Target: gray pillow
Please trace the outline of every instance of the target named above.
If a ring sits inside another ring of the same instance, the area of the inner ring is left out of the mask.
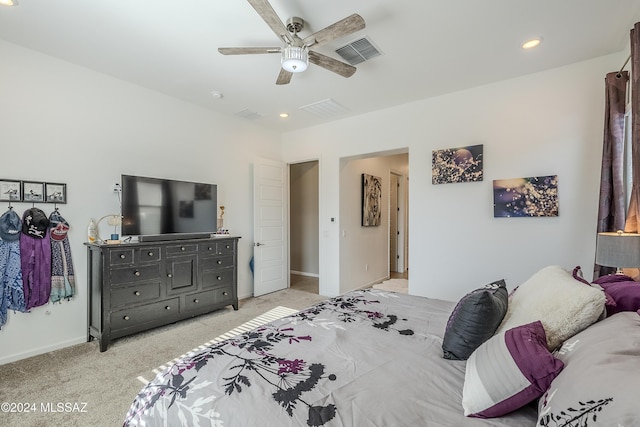
[[[640,382],[640,313],[632,312],[620,312],[591,326],[567,340],[557,352],[556,357],[564,363],[564,369],[553,381],[546,392],[539,401],[539,415],[538,426],[545,427],[568,426],[640,426],[640,413],[638,409],[638,386]]]
[[[444,358],[454,360],[466,360],[473,352],[477,348],[486,341],[491,338],[502,321],[507,311],[508,305],[508,294],[504,280],[498,280],[475,290],[467,294],[459,301],[448,319],[444,335],[442,347]]]

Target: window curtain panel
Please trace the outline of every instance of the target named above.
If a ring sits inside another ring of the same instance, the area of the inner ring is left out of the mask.
[[[629,209],[624,230],[627,232],[640,232],[640,22],[637,22],[631,32],[631,60],[632,74],[631,79],[632,141],[632,188]]]
[[[605,116],[602,160],[597,232],[617,231],[625,228],[625,211],[624,160],[624,125],[627,85],[629,78],[628,72],[609,72],[605,78]],[[603,275],[612,273],[614,269],[610,267],[606,267],[594,264],[594,280]]]

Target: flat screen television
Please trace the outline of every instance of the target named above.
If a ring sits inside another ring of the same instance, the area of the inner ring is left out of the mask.
[[[217,188],[215,184],[136,176],[132,175],[121,175],[122,199],[121,207],[122,221],[122,236],[138,236],[140,241],[161,240],[169,240],[181,238],[187,238],[208,237],[217,230]]]

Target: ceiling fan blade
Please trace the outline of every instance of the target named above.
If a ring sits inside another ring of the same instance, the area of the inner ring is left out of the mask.
[[[348,77],[352,76],[355,72],[356,68],[350,65],[325,55],[314,51],[309,51],[308,55],[310,62],[342,76],[344,77]]]
[[[275,12],[268,0],[247,0],[251,5],[267,24],[278,37],[286,43],[291,43],[292,41],[291,36],[282,21]]]
[[[291,80],[293,73],[285,70],[281,67],[276,83],[278,85],[282,85],[289,84]]]
[[[219,53],[226,55],[233,55],[256,54],[279,53],[283,50],[279,47],[228,47],[226,48],[218,48]]]
[[[303,39],[303,41],[307,46],[320,45],[324,44],[333,40],[350,34],[365,28],[366,25],[364,20],[359,14],[353,14]]]

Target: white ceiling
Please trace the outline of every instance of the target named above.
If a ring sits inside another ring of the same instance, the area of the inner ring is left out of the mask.
[[[273,8],[283,21],[292,16],[301,16],[306,22],[302,38],[353,13],[359,13],[366,22],[366,29],[321,47],[316,50],[340,60],[334,49],[366,35],[384,54],[356,66],[358,71],[350,78],[344,78],[312,64],[304,73],[294,75],[289,85],[275,86],[280,64],[279,54],[224,56],[217,52],[217,47],[280,46],[278,38],[246,0],[138,0],[122,1],[88,0],[20,0],[17,7],[0,7],[0,38],[224,114],[235,114],[245,109],[260,116],[251,121],[281,132],[297,129],[556,67],[624,50],[629,45],[629,31],[640,18],[640,0],[394,0],[270,0]],[[330,118],[320,118],[299,107],[331,98],[349,111]],[[543,45],[532,51],[521,50],[520,43],[534,36],[543,36]],[[221,99],[213,99],[211,91],[219,91],[225,96]],[[282,111],[291,114],[286,120],[278,116]]]

